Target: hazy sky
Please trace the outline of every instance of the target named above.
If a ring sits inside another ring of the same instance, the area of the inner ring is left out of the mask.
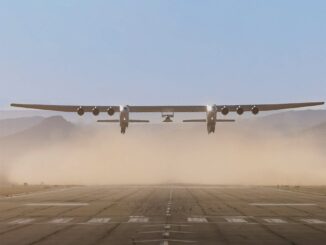
[[[77,0],[31,0],[27,1],[1,0],[0,8],[0,108],[6,108],[10,102],[56,103],[61,104],[181,104],[286,102],[291,101],[326,100],[326,1],[275,0],[271,1],[253,0],[224,1],[174,0],[87,1]]]

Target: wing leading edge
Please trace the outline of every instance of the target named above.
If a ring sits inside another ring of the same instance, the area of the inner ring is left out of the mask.
[[[120,111],[119,106],[97,106],[73,105],[55,105],[35,104],[18,104],[14,103],[10,105],[13,107],[27,108],[32,109],[47,110],[51,111],[70,112],[75,112],[80,108],[81,108],[86,112],[92,112],[96,107],[99,111],[100,112],[105,112],[110,108],[114,109],[116,111]]]
[[[110,109],[112,109],[116,112],[120,112],[120,106],[112,105],[114,106],[100,106],[92,105],[94,106],[76,105],[56,105],[34,104],[18,104],[14,103],[10,106],[15,107],[34,109],[55,111],[68,112],[75,112],[82,108],[84,112],[93,112],[95,108],[100,112],[106,112]],[[296,103],[274,104],[266,104],[228,105],[216,105],[217,111],[221,112],[224,108],[228,108],[230,112],[236,112],[240,107],[245,111],[251,111],[254,106],[260,110],[258,111],[266,111],[288,109],[306,107],[322,105],[325,103],[323,102],[308,102],[306,103]],[[130,112],[150,113],[161,112],[161,113],[168,112],[207,112],[207,105],[188,105],[184,106],[176,105],[167,106],[128,106]]]
[[[305,107],[312,106],[323,105],[325,102],[310,102],[306,103],[298,103],[276,104],[263,104],[241,105],[209,105],[169,106],[128,106],[130,105],[122,106],[94,106],[72,105],[54,105],[32,104],[11,104],[11,106],[16,107],[64,112],[75,112],[81,116],[86,112],[90,112],[96,116],[103,112],[107,112],[111,117],[115,112],[119,113],[119,119],[109,120],[99,120],[99,122],[112,122],[120,124],[121,132],[123,135],[131,122],[150,122],[147,120],[131,120],[129,116],[129,112],[136,113],[153,113],[158,112],[162,113],[162,117],[166,117],[162,122],[172,122],[171,117],[173,117],[175,112],[187,113],[196,112],[206,112],[206,119],[198,119],[186,120],[183,122],[206,122],[207,130],[208,133],[215,133],[215,126],[217,122],[232,122],[235,120],[229,120],[217,119],[217,113],[219,112],[224,115],[226,115],[230,112],[235,112],[240,115],[247,111],[251,111],[253,114],[257,114],[261,111],[266,111],[286,109]]]

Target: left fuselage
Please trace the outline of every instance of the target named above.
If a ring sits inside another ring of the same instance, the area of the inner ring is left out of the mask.
[[[121,133],[123,133],[123,135],[126,131],[126,129],[129,125],[129,107],[127,106],[121,106],[120,109],[120,121]]]

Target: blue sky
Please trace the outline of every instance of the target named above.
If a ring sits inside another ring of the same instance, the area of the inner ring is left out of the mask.
[[[0,108],[7,108],[10,102],[66,104],[202,104],[217,103],[221,104],[289,102],[326,99],[326,1],[275,0],[271,1],[251,0],[200,1],[196,0],[154,0],[106,1],[58,0],[54,1],[34,0],[9,1],[2,0],[0,6]]]

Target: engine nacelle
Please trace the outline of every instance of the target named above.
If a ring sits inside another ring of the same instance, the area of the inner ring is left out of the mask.
[[[111,107],[110,106],[107,110],[108,115],[113,116],[115,112],[115,110]]]
[[[259,108],[257,106],[253,106],[251,109],[251,112],[255,115],[257,115],[259,112]]]
[[[242,115],[244,113],[244,109],[243,108],[239,106],[240,107],[237,107],[236,111],[238,115]]]
[[[225,105],[221,110],[221,112],[223,115],[227,115],[229,112],[229,107],[228,109]]]
[[[98,108],[96,107],[95,106],[92,110],[92,112],[94,116],[98,116],[100,112]]]
[[[80,106],[77,110],[78,115],[80,116],[84,115],[85,112],[83,108],[81,107]]]

